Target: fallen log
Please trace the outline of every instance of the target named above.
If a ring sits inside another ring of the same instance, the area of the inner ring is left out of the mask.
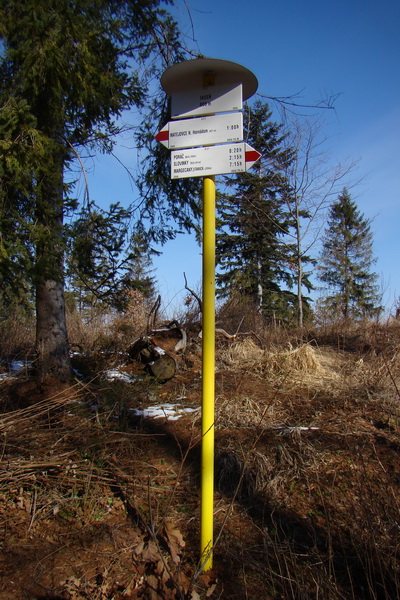
[[[127,351],[131,359],[143,363],[147,371],[155,377],[161,382],[169,381],[176,373],[176,364],[175,359],[162,348],[154,343],[150,336],[144,336],[134,341]]]

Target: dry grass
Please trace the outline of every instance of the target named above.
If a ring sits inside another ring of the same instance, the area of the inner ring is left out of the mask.
[[[263,554],[264,568],[253,565],[274,597],[335,600],[346,599],[392,600],[400,594],[400,538],[398,534],[398,517],[400,509],[398,454],[400,446],[399,331],[397,325],[388,329],[369,328],[356,332],[358,352],[306,344],[294,349],[263,349],[248,338],[224,350],[222,361],[233,379],[239,371],[237,393],[218,398],[216,420],[219,454],[219,484],[226,494],[238,488],[237,497],[246,504],[258,523],[262,513],[263,525],[260,530],[259,552]],[[250,378],[258,380],[252,395],[242,382]]]
[[[346,361],[342,353],[335,352],[329,348],[317,348],[307,344],[303,344],[295,348],[291,347],[284,350],[280,349],[263,349],[251,339],[247,338],[224,349],[220,356],[225,366],[232,371],[243,371],[260,376],[280,386],[285,382],[285,386],[296,384],[306,387],[320,388],[326,387],[343,389],[343,371],[346,366]]]
[[[33,320],[19,316],[12,316],[0,322],[0,337],[1,341],[0,350],[0,358],[6,361],[11,358],[16,359],[22,359],[30,357],[34,346],[35,334],[35,329]]]
[[[315,372],[321,369],[315,350],[310,345],[305,344],[297,348],[290,348],[286,350],[266,350],[259,347],[250,337],[234,344],[229,347],[222,353],[221,358],[227,366],[233,369],[251,369],[254,373],[277,375],[285,375],[289,373],[299,372],[303,374],[307,374]]]
[[[77,402],[82,391],[80,383],[72,387],[68,387],[55,394],[36,401],[29,406],[8,412],[0,416],[0,433],[4,434],[12,430],[17,431],[21,433],[32,426],[32,422],[44,416],[48,417],[63,408]],[[12,382],[5,380],[0,387],[4,388],[13,384]],[[36,389],[32,386],[29,386],[31,390]]]
[[[400,544],[398,517],[400,510],[400,462],[399,328],[356,330],[358,352],[321,344],[327,341],[313,332],[313,342],[294,345],[282,337],[282,344],[258,343],[248,337],[222,346],[218,350],[216,421],[216,479],[218,488],[215,521],[219,532],[215,562],[219,583],[214,590],[214,579],[202,583],[191,575],[197,570],[198,518],[198,451],[187,442],[197,417],[186,417],[184,424],[150,423],[145,431],[120,417],[130,402],[155,403],[158,395],[165,401],[165,388],[144,391],[112,383],[91,389],[76,386],[0,416],[1,455],[0,502],[7,537],[20,526],[18,544],[28,546],[36,534],[44,536],[60,527],[57,552],[67,535],[63,526],[92,532],[70,550],[62,566],[78,574],[63,581],[57,597],[78,600],[121,600],[135,594],[145,598],[191,600],[201,598],[280,600],[391,600],[399,596]],[[198,398],[197,382],[184,388],[185,396]],[[110,531],[108,544],[98,541],[97,532]],[[164,519],[179,525],[179,532],[167,531]],[[4,382],[0,392],[8,396],[13,384]],[[88,564],[86,573],[77,557],[83,555]],[[49,572],[56,572],[62,557],[60,551],[58,564],[49,565]],[[94,396],[99,400],[96,412],[89,407]],[[181,530],[187,544],[187,554],[182,545]],[[56,541],[46,552],[54,553]],[[96,568],[102,563],[101,579]],[[38,562],[48,565],[41,554]],[[99,547],[89,545],[94,538]],[[125,587],[117,587],[121,577]]]
[[[3,538],[0,548],[0,560],[8,565],[8,554],[18,557],[7,568],[7,572],[17,572],[22,595],[12,591],[16,574],[2,580],[0,586],[0,598],[43,597],[38,591],[40,585],[52,591],[51,597],[79,600],[120,600],[134,593],[142,597],[152,597],[152,589],[157,589],[157,598],[174,599],[192,598],[193,582],[190,571],[198,568],[196,564],[182,574],[179,566],[184,545],[182,534],[175,524],[182,514],[175,513],[176,495],[182,500],[188,493],[177,489],[185,479],[183,471],[184,460],[177,459],[166,465],[165,448],[159,447],[160,457],[156,456],[157,435],[134,429],[126,422],[113,420],[114,408],[108,398],[112,387],[112,383],[104,389],[93,388],[103,405],[92,411],[93,392],[86,387],[77,386],[35,402],[30,406],[3,414],[0,420],[0,528]],[[5,395],[11,388],[5,385],[0,390]],[[31,559],[24,548],[33,548]],[[121,385],[116,385],[116,393],[121,394]],[[18,546],[13,542],[18,534]],[[186,497],[185,506],[191,501]]]

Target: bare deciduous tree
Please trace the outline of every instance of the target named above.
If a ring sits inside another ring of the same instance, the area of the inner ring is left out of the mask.
[[[324,219],[326,212],[332,201],[343,187],[345,181],[348,189],[356,184],[347,181],[357,164],[355,160],[347,160],[343,163],[332,161],[325,148],[328,139],[322,132],[324,124],[319,118],[314,120],[307,118],[294,117],[286,122],[288,133],[285,139],[285,143],[293,152],[293,160],[287,165],[286,174],[289,185],[289,193],[287,199],[288,209],[293,219],[293,231],[288,234],[293,240],[294,254],[294,267],[297,283],[298,311],[298,324],[302,328],[304,319],[304,304],[303,289],[305,284],[311,290],[311,285],[306,277],[312,273],[304,270],[306,263],[316,263],[309,255],[310,251],[317,242],[324,224]]]

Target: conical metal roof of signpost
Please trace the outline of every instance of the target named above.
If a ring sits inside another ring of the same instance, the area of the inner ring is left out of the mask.
[[[210,86],[215,85],[237,85],[242,84],[243,88],[243,100],[250,98],[258,90],[258,81],[255,75],[248,69],[237,63],[221,59],[203,58],[198,58],[177,63],[166,69],[161,77],[161,86],[167,94],[172,95],[177,92],[186,91],[190,89]]]

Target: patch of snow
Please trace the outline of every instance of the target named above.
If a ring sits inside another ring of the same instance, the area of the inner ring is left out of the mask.
[[[162,355],[166,354],[165,350],[160,347],[156,346],[155,345],[154,349],[157,353],[157,354],[161,356]]]
[[[118,356],[124,359],[125,358],[129,356],[130,355],[126,352],[109,350],[104,350],[99,352],[99,354],[103,356],[111,356],[115,357]]]
[[[31,361],[19,360],[13,360],[15,361],[11,361],[8,365],[8,371],[0,374],[0,380],[4,380],[10,377],[14,374],[28,367],[32,364]]]
[[[136,416],[147,418],[164,418],[168,420],[176,420],[185,414],[193,412],[200,410],[199,408],[183,407],[178,404],[165,404],[161,405],[158,405],[147,407],[143,409],[128,409]]]
[[[111,370],[107,370],[103,373],[103,377],[108,380],[118,380],[123,381],[127,383],[131,383],[135,381],[134,377],[132,377],[125,373],[120,371],[117,369],[109,369]]]
[[[273,429],[280,431],[283,433],[292,433],[296,431],[309,431],[318,430],[321,428],[317,427],[296,426],[283,426],[279,427],[274,427]]]
[[[10,372],[16,372],[28,366],[30,363],[27,361],[15,360],[17,361],[12,361],[10,364]]]

